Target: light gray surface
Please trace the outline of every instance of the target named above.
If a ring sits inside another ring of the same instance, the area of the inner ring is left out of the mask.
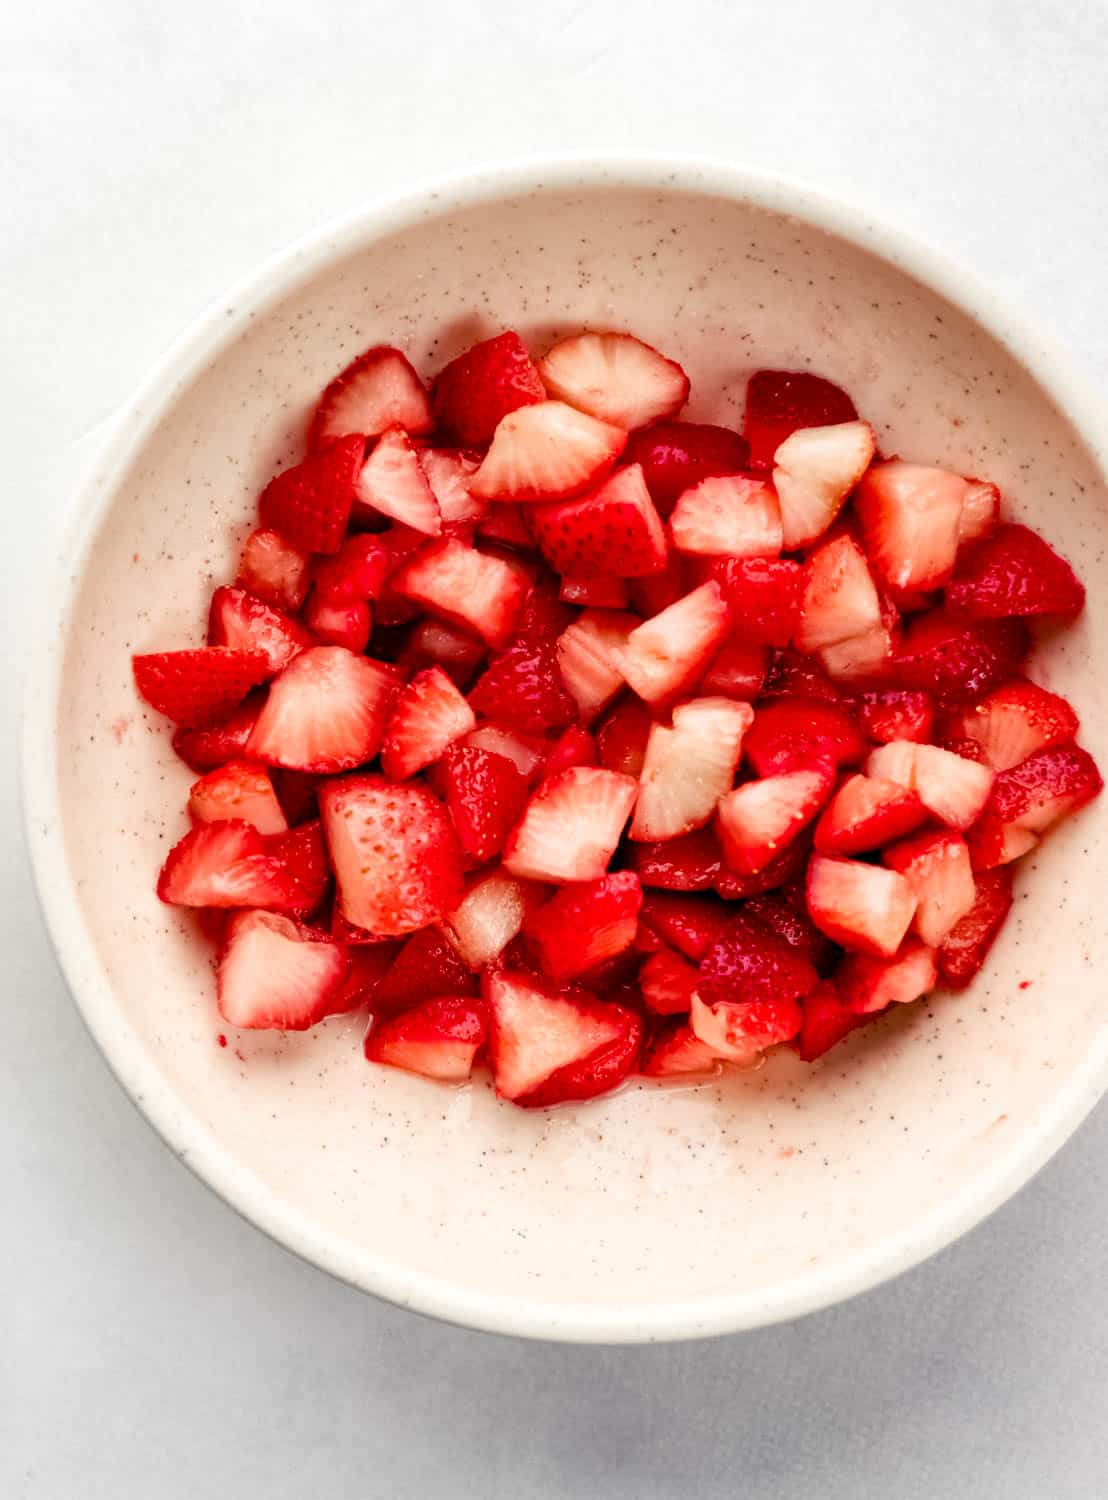
[[[411,177],[517,152],[596,146],[704,150],[786,170],[854,194],[965,259],[1055,327],[1095,378],[1108,377],[1106,6],[1089,0],[1061,7],[997,0],[874,5],[863,0],[680,5],[473,0],[441,6],[196,0],[189,8],[44,0],[0,14],[0,218],[3,606],[7,612],[0,804],[7,1018],[0,1058],[1,1137],[0,1496],[75,1500],[235,1496],[545,1497],[849,1500],[859,1497],[1102,1497],[1108,1480],[1108,1303],[1104,1241],[1108,1115],[1104,1107],[1017,1201],[939,1259],[864,1299],[797,1324],[707,1344],[627,1351],[524,1345],[437,1326],[368,1301],[295,1261],[234,1216],[167,1153],[118,1091],[78,1020],[52,959],[31,890],[19,832],[15,729],[29,565],[96,442],[96,430],[167,343],[207,300],[289,238]]]

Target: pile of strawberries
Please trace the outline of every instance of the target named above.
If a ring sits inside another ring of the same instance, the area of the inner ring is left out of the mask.
[[[174,749],[200,776],[188,800],[193,826],[168,856],[157,886],[163,902],[202,910],[218,932],[218,1007],[231,1026],[303,1029],[334,1013],[367,1009],[369,1059],[455,1082],[486,1060],[499,1096],[527,1107],[593,1097],[629,1077],[704,1074],[788,1042],[810,1061],[887,1007],[972,980],[1009,912],[1012,863],[1103,784],[1068,703],[1024,676],[1034,619],[1073,620],[1085,596],[1070,567],[1030,528],[1001,520],[998,489],[976,478],[876,455],[874,434],[843,391],[812,374],[762,370],[750,377],[743,433],[675,420],[690,391],[683,369],[628,333],[586,333],[559,341],[538,363],[509,331],[474,347],[441,370],[430,393],[397,349],[371,348],[328,385],[310,422],[306,457],[267,484],[233,584],[213,593],[206,647],[135,657],[138,692],[177,725]]]

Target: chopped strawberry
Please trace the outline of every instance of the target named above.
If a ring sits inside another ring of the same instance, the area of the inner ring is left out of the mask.
[[[169,853],[158,878],[157,895],[166,904],[190,907],[256,907],[300,913],[308,912],[317,904],[320,892],[301,884],[300,870],[283,857],[281,840],[288,835],[266,838],[246,821],[223,820],[200,824],[182,838]]]
[[[565,574],[561,578],[559,598],[565,602],[582,607],[615,610],[625,610],[630,600],[625,579],[612,575],[608,576],[594,575],[589,576]]]
[[[617,468],[597,488],[580,497],[532,507],[529,517],[532,530],[544,557],[561,573],[632,578],[656,573],[665,568],[667,553],[665,530],[651,499],[639,465]]]
[[[528,803],[521,819],[508,841],[503,858],[504,867],[517,876],[560,883],[598,879],[604,875],[628,819],[639,788],[632,778],[598,768],[577,767],[559,773],[545,781]]]
[[[711,1076],[720,1070],[721,1062],[719,1055],[696,1035],[685,1021],[676,1021],[658,1029],[645,1049],[640,1071],[646,1077],[662,1078],[673,1076]]]
[[[400,691],[393,706],[381,751],[382,769],[393,780],[405,780],[440,758],[450,745],[476,727],[476,719],[472,709],[442,668],[432,667],[418,674]]]
[[[829,797],[834,783],[834,770],[830,763],[812,763],[809,767],[748,782],[720,797],[716,817],[716,826],[727,864],[739,875],[759,874],[814,819]]]
[[[972,542],[990,534],[999,522],[1000,496],[997,486],[981,480],[967,479],[959,526],[959,544]]]
[[[348,970],[341,990],[336,998],[333,1013],[348,1013],[372,1006],[377,988],[395,956],[396,945],[391,942],[361,943],[347,946]],[[339,935],[332,931],[332,939],[343,942]]]
[[[796,430],[779,448],[774,457],[773,481],[780,501],[785,550],[791,550],[814,541],[832,524],[848,495],[864,473],[875,452],[873,429],[865,422],[853,421],[841,424]]]
[[[269,659],[263,651],[212,647],[133,656],[134,681],[140,696],[152,707],[183,728],[208,728],[227,718],[250,690],[270,676]]]
[[[365,1040],[364,1051],[368,1060],[444,1082],[460,1083],[469,1078],[475,1056],[485,1040],[487,1029],[487,1009],[482,1001],[453,996],[439,996],[423,1000],[398,1015],[374,1021]]]
[[[544,777],[575,766],[596,766],[598,762],[596,743],[592,735],[578,726],[569,726],[557,740],[547,756],[543,769]]]
[[[857,719],[866,735],[876,743],[888,743],[895,740],[923,742],[930,738],[934,721],[934,706],[927,692],[907,689],[891,689],[862,692],[855,703]]]
[[[528,782],[535,780],[540,772],[545,761],[547,741],[539,736],[533,736],[492,723],[484,723],[465,739],[465,744],[508,759]]]
[[[649,428],[632,433],[625,452],[626,463],[641,463],[648,488],[660,512],[667,516],[680,494],[708,477],[738,473],[748,468],[749,450],[745,441],[739,434],[722,427],[682,422],[661,422]]]
[[[519,880],[498,867],[473,877],[459,906],[446,919],[445,928],[458,952],[472,970],[478,971],[497,959],[510,942],[519,934],[529,913],[536,908],[543,898],[542,888],[529,882]]]
[[[375,603],[375,627],[386,628],[409,622],[420,613],[416,602],[396,590],[396,580],[402,577],[406,563],[426,552],[434,553],[435,549],[424,535],[401,524],[395,524],[376,538],[385,550],[387,562],[385,579]]]
[[[482,500],[480,503],[488,505],[487,513],[478,524],[477,533],[481,539],[521,551],[536,551],[536,544],[528,517],[531,506],[500,502],[494,505]]]
[[[383,589],[392,561],[391,550],[382,537],[366,533],[348,536],[334,556],[317,559],[312,570],[316,593],[332,602],[360,601],[364,603],[376,599]]]
[[[305,620],[317,641],[330,645],[339,646],[358,655],[364,653],[368,645],[372,628],[372,617],[369,605],[365,601],[354,599],[343,600],[331,598],[314,590],[305,611]]]
[[[426,789],[414,784],[397,785],[371,774],[326,783],[320,790],[320,807],[345,918],[379,936],[399,936],[438,920],[456,908],[462,895],[461,853],[451,820],[442,804]]]
[[[744,743],[744,755],[759,776],[768,776],[804,768],[816,761],[827,761],[839,765],[858,764],[866,754],[866,745],[848,713],[835,705],[812,698],[785,696],[755,708],[754,720]]]
[[[723,643],[729,628],[729,615],[718,585],[709,581],[634,629],[617,655],[617,663],[624,678],[637,695],[653,706],[681,695],[693,687]]]
[[[484,448],[492,442],[497,427],[503,418],[519,408],[545,401],[546,391],[539,374],[519,336],[512,330],[475,345],[446,365],[435,380],[433,391],[434,410],[439,425],[466,447]]]
[[[875,776],[855,774],[842,784],[820,818],[815,830],[814,847],[822,854],[846,856],[874,850],[886,843],[915,831],[927,819],[927,811],[916,792],[898,782]]]
[[[767,1003],[788,1005],[817,986],[818,975],[810,962],[756,918],[742,910],[735,914],[701,961],[698,996],[709,1009],[723,1003],[754,1006]],[[710,1040],[697,1025],[694,1012],[693,1028],[706,1040]],[[796,1025],[790,1035],[799,1027],[799,1015],[797,1011]]]
[[[780,506],[773,486],[760,476],[740,474],[707,478],[679,495],[669,521],[674,546],[681,552],[700,555],[745,558],[776,558],[782,550],[783,538]]]
[[[762,693],[762,699],[797,698],[815,699],[828,704],[838,704],[845,709],[844,695],[827,674],[821,663],[814,658],[791,650],[777,650],[771,654]]]
[[[912,742],[893,742],[872,751],[866,763],[866,771],[869,776],[886,778],[916,792],[924,807],[940,821],[953,828],[966,829],[976,820],[987,802],[995,775],[988,767],[936,746],[916,744]]]
[[[756,918],[797,952],[814,965],[818,972],[825,973],[832,963],[837,951],[811,920],[807,913],[803,882],[799,880],[795,903],[782,890],[750,897],[745,901],[743,909],[748,915]]]
[[[411,675],[432,666],[439,666],[462,690],[468,685],[487,654],[487,647],[472,636],[454,626],[438,620],[427,618],[413,626],[400,661],[400,666]]]
[[[471,997],[477,993],[477,981],[451,941],[438,928],[426,927],[410,936],[398,952],[378,985],[373,998],[373,1007],[376,1014],[392,1014],[427,999],[446,994]]]
[[[175,731],[172,742],[175,753],[195,772],[202,773],[218,768],[229,761],[243,756],[265,696],[256,692],[248,695],[241,705],[219,724],[207,728],[191,729],[180,728]]]
[[[1079,728],[1077,714],[1065,699],[1029,681],[1017,680],[995,690],[975,705],[964,710],[955,721],[955,733],[980,745],[984,762],[998,772],[1008,770],[1039,750],[1066,743],[1075,737]]]
[[[503,647],[512,637],[529,590],[528,580],[510,563],[477,550],[456,539],[446,538],[425,548],[404,563],[392,579],[394,590],[447,621],[475,634],[496,650]]]
[[[442,765],[445,801],[464,853],[477,863],[484,863],[499,853],[519,817],[527,797],[527,782],[515,764],[504,756],[479,747],[471,741],[447,749]]]
[[[225,646],[235,650],[262,651],[266,656],[271,674],[278,674],[299,651],[313,643],[312,634],[298,622],[242,589],[221,587],[214,591],[209,612],[208,643],[213,646]]]
[[[334,553],[339,549],[347,530],[364,456],[364,439],[357,434],[339,438],[321,451],[312,453],[300,463],[279,473],[265,488],[259,500],[259,517],[262,527],[275,530],[295,548],[304,553]]]
[[[804,1062],[814,1062],[861,1025],[866,1018],[853,1011],[843,1004],[833,984],[826,983],[803,998],[802,1006],[802,1021],[797,1043],[798,1054]]]
[[[688,1015],[699,980],[698,970],[684,958],[669,950],[664,949],[650,956],[640,970],[639,981],[643,1001],[648,1011],[658,1015]]]
[[[670,948],[699,964],[708,950],[719,938],[733,916],[733,911],[713,896],[699,896],[667,891],[661,892],[650,890],[644,897],[641,915],[642,925],[654,933]]]
[[[895,648],[894,633],[885,625],[878,625],[861,635],[825,648],[819,654],[819,658],[829,677],[838,683],[857,685],[883,680],[892,661]]]
[[[188,810],[197,822],[206,823],[235,819],[248,823],[264,835],[285,832],[288,825],[266,769],[242,761],[231,761],[198,780],[190,789]]]
[[[247,746],[248,755],[268,763],[310,772],[329,773],[354,768],[373,758],[379,751],[399,680],[393,668],[337,646],[316,646],[301,653],[274,682]]]
[[[748,703],[758,696],[765,680],[767,665],[766,648],[759,645],[751,645],[734,636],[726,641],[711,663],[701,680],[700,691],[707,696],[721,696]]]
[[[797,429],[835,425],[854,421],[858,415],[853,403],[845,392],[829,381],[810,372],[762,369],[753,373],[747,382],[744,434],[750,447],[751,462],[758,467],[771,467],[778,447]]]
[[[471,482],[471,492],[482,499],[504,501],[554,501],[580,494],[603,479],[618,459],[626,443],[625,430],[593,418],[560,401],[545,401],[510,412],[499,424],[486,457]]]
[[[530,734],[543,734],[564,728],[577,717],[577,705],[568,691],[560,666],[561,652],[560,641],[521,634],[508,648],[493,658],[470,691],[469,702],[476,712]]]
[[[979,620],[992,620],[1015,616],[1050,616],[1071,619],[1084,607],[1085,591],[1070,566],[1035,531],[1018,524],[999,525],[991,534],[967,547],[960,555],[955,574],[946,591],[946,603],[953,613]]]
[[[986,817],[967,832],[967,843],[970,849],[971,865],[975,872],[992,870],[1012,862],[1035,849],[1040,841],[1040,836],[1032,831]]]
[[[488,503],[469,493],[469,482],[480,464],[481,455],[461,449],[439,448],[425,448],[418,451],[418,459],[437,506],[444,527],[464,526],[482,521],[488,513]]]
[[[653,720],[648,708],[638,699],[627,694],[611,708],[597,728],[596,737],[599,762],[603,767],[638,779],[644,766],[646,749]]]
[[[556,343],[538,364],[541,378],[548,392],[582,411],[630,431],[676,415],[688,398],[690,383],[682,367],[626,332],[581,333]]]
[[[990,868],[1027,853],[1050,826],[1095,798],[1104,786],[1093,758],[1081,747],[1071,744],[1040,750],[1016,766],[998,774],[983,813],[970,838],[974,868]]]
[[[768,1047],[793,1039],[799,1032],[802,1022],[802,1010],[798,1000],[771,998],[752,1003],[723,1000],[711,1006],[698,991],[693,997],[690,1013],[690,1027],[694,1034],[720,1058],[746,1067],[753,1066]]]
[[[787,842],[762,869],[752,874],[738,873],[721,857],[720,869],[714,878],[714,888],[721,897],[728,901],[744,900],[777,890],[795,879],[802,873],[811,850],[811,841],[807,830],[803,830],[800,835]]]
[[[721,797],[731,788],[742,751],[743,738],[755,716],[749,705],[722,698],[700,698],[674,708],[671,727],[655,723],[650,732],[630,837],[639,840],[660,840],[686,833],[707,823]]]
[[[405,356],[396,349],[386,346],[377,346],[366,351],[345,368],[326,388],[314,413],[308,431],[309,450],[319,449],[337,438],[356,433],[373,439],[392,426],[400,426],[413,435],[429,432],[435,424],[425,389]]]
[[[926,690],[940,700],[955,704],[974,701],[1021,671],[1030,641],[1022,621],[1010,620],[961,621],[937,611],[918,616],[909,627],[894,664],[900,687]]]
[[[909,936],[891,958],[878,958],[867,954],[853,953],[846,955],[836,975],[836,984],[844,1004],[858,1014],[877,1013],[894,1003],[908,1004],[929,993],[937,982],[936,952],[918,939]]]
[[[298,825],[267,840],[268,853],[279,862],[288,878],[299,888],[300,896],[296,910],[306,913],[315,912],[329,892],[331,881],[331,871],[320,820],[316,819]]]
[[[526,919],[523,932],[535,943],[543,972],[555,981],[566,981],[578,978],[627,950],[634,940],[643,895],[637,875],[625,871],[588,882],[564,887]]]
[[[900,873],[907,879],[915,895],[917,904],[912,928],[928,946],[934,948],[942,942],[953,927],[974,906],[975,890],[968,849],[964,839],[957,832],[943,831],[932,833],[924,833],[887,847],[881,855],[887,867]]]
[[[954,989],[965,989],[981,968],[1007,917],[1012,905],[1012,873],[1007,867],[976,874],[975,880],[976,892],[973,906],[951,929],[937,950],[938,969],[944,983]]]
[[[282,768],[270,768],[270,778],[284,816],[290,826],[318,817],[317,789],[320,779],[318,775]]]
[[[589,721],[618,695],[625,685],[619,661],[631,633],[641,623],[635,615],[615,611],[587,610],[558,637],[557,661],[561,679],[584,720]]]
[[[230,1026],[304,1031],[338,1009],[349,960],[344,949],[314,929],[304,927],[286,917],[269,911],[242,911],[231,919],[218,966],[218,1002],[221,1013]]]
[[[892,460],[872,466],[860,481],[855,502],[864,547],[882,583],[895,592],[931,591],[944,586],[951,577],[960,540],[960,521],[969,485],[961,476],[946,470]]]
[[[647,618],[657,614],[678,601],[693,584],[688,577],[691,560],[670,549],[664,570],[652,575],[627,580],[626,584],[631,607],[641,617]]]
[[[721,874],[722,854],[717,838],[709,827],[673,839],[652,843],[632,844],[628,850],[630,867],[637,872],[643,885],[668,891],[699,892],[712,890]]]
[[[392,427],[382,435],[360,471],[357,488],[359,502],[373,510],[428,536],[438,536],[442,529],[441,513],[416,449],[407,433],[398,427]]]
[[[710,575],[718,582],[730,611],[737,638],[746,643],[785,647],[792,640],[800,604],[803,574],[800,563],[787,559],[742,557],[711,559]]]
[[[803,652],[818,652],[867,635],[883,626],[880,600],[864,554],[852,537],[841,535],[817,548],[805,565],[803,590],[794,638],[796,646]]]
[[[915,913],[916,897],[909,880],[895,871],[857,861],[816,855],[810,861],[807,883],[807,901],[811,918],[824,934],[848,949],[890,958],[897,952]]]
[[[239,561],[235,581],[237,585],[277,609],[292,613],[298,611],[306,598],[310,582],[310,561],[307,555],[296,548],[277,531],[270,529],[258,529],[248,537]]]

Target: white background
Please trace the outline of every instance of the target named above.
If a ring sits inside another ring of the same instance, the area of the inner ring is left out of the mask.
[[[1108,1486],[1107,1109],[1103,1109],[1020,1197],[962,1243],[900,1281],[846,1306],[792,1325],[705,1344],[626,1350],[526,1345],[435,1325],[368,1300],[294,1260],[225,1208],[165,1150],[118,1090],[75,1015],[48,947],[31,888],[19,831],[16,719],[33,560],[62,513],[104,421],[174,335],[227,285],[289,239],[411,178],[518,152],[604,146],[707,151],[794,173],[854,195],[969,262],[1058,331],[1093,377],[1108,377],[1108,117],[1108,8],[1095,0],[757,0],[591,0],[360,0],[191,0],[188,5],[101,0],[8,0],[0,9],[0,560],[7,625],[0,661],[0,955],[5,1022],[0,1037],[0,1497],[69,1500],[200,1497],[417,1497],[809,1500],[1103,1497]]]

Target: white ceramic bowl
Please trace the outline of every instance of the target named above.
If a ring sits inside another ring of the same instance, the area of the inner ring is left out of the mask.
[[[488,1330],[571,1340],[622,1341],[680,1338],[747,1328],[830,1304],[906,1269],[972,1226],[1025,1182],[1082,1120],[1108,1082],[1108,1017],[1100,958],[1108,938],[1108,798],[1053,835],[1019,877],[1017,910],[975,987],[883,1020],[809,1069],[785,1051],[758,1073],[675,1091],[640,1084],[587,1106],[531,1115],[497,1103],[483,1083],[456,1093],[362,1061],[359,1020],[336,1019],[303,1036],[235,1033],[221,1049],[209,957],[187,922],[155,900],[153,879],[168,846],[183,830],[188,771],[172,757],[167,726],[135,701],[130,653],[201,642],[206,596],[231,569],[263,479],[296,454],[306,412],[323,383],[357,351],[380,340],[402,345],[426,375],[478,336],[512,325],[538,345],[581,324],[627,326],[683,362],[694,379],[690,418],[737,423],[751,368],[810,366],[844,385],[877,428],[882,449],[987,475],[1002,484],[1011,513],[1035,522],[1081,568],[1091,599],[1082,623],[1041,651],[1038,674],[1081,706],[1086,744],[1108,763],[1108,565],[1104,544],[1105,468],[1094,446],[1104,418],[1055,354],[968,276],[863,214],[796,184],[701,160],[620,158],[541,162],[460,176],[378,204],[271,261],[176,344],[130,405],[84,494],[47,597],[28,703],[26,785],[31,848],[50,927],[78,1005],[121,1082],[173,1150],[232,1205],[282,1243],[348,1282],[411,1308]]]

